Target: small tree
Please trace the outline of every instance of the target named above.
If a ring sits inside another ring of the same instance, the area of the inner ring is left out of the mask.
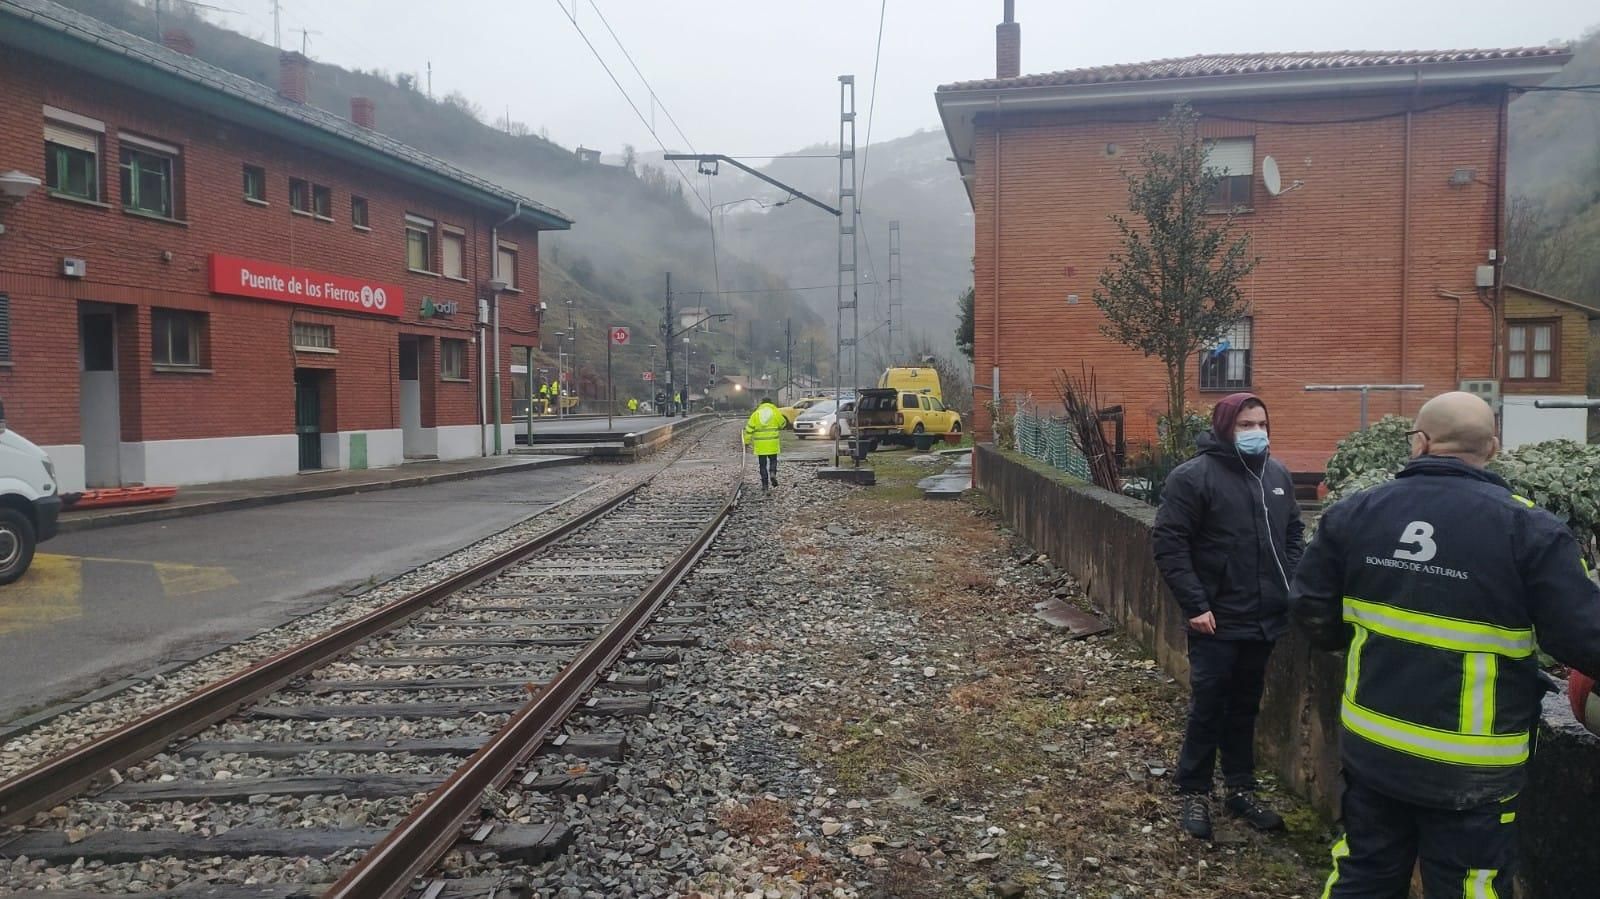
[[[1130,210],[1137,224],[1119,215],[1110,216],[1120,235],[1121,250],[1111,255],[1111,266],[1102,272],[1093,298],[1107,320],[1101,332],[1120,343],[1163,361],[1167,375],[1168,422],[1186,422],[1187,363],[1199,351],[1213,347],[1249,310],[1239,285],[1260,260],[1250,255],[1249,236],[1231,237],[1232,211],[1216,215],[1210,197],[1223,174],[1206,167],[1206,147],[1197,130],[1198,115],[1185,103],[1178,103],[1162,121],[1160,135],[1145,144],[1139,172],[1124,172],[1128,185]],[[1173,452],[1186,444],[1191,436],[1174,427],[1166,436]]]
[[[974,361],[975,324],[974,319],[975,288],[969,286],[958,298],[958,324],[955,335],[957,349],[970,363]]]

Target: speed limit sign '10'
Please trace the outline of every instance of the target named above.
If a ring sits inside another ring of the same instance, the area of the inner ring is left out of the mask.
[[[612,343],[619,346],[629,344],[630,340],[630,328],[623,326],[613,326],[610,330],[610,338]]]

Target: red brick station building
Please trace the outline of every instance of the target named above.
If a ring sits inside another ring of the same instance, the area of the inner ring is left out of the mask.
[[[1236,390],[1261,394],[1272,410],[1274,452],[1299,471],[1320,471],[1338,440],[1359,426],[1358,394],[1305,392],[1306,385],[1423,384],[1425,391],[1372,395],[1371,415],[1415,411],[1424,398],[1471,381],[1514,388],[1519,367],[1507,364],[1504,283],[1508,104],[1515,88],[1543,83],[1571,58],[1566,48],[1419,52],[1264,53],[1205,56],[1021,75],[1021,32],[1008,0],[1006,20],[997,29],[997,78],[943,85],[936,103],[974,209],[976,426],[981,435],[991,430],[984,403],[997,394],[1009,411],[1020,396],[1058,406],[1053,374],[1092,366],[1105,403],[1124,405],[1130,438],[1152,438],[1166,401],[1163,365],[1104,337],[1093,294],[1119,238],[1109,215],[1128,212],[1124,170],[1137,167],[1140,149],[1175,102],[1187,99],[1197,111],[1212,167],[1223,172],[1216,211],[1231,211],[1262,261],[1242,287],[1254,311],[1236,327],[1225,353],[1191,361],[1189,401],[1201,408]]]
[[[309,61],[285,52],[276,90],[195,59],[186,35],[170,33],[160,46],[44,0],[0,0],[0,392],[10,426],[50,452],[64,491],[133,484],[190,484],[287,474],[306,469],[379,467],[414,458],[457,458],[497,452],[512,443],[512,361],[538,345],[539,231],[570,228],[565,216],[382,135],[371,102],[354,99],[350,119],[305,104]]]

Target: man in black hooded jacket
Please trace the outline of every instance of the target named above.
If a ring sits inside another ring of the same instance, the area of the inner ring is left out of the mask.
[[[1155,561],[1187,621],[1191,703],[1175,781],[1183,800],[1179,821],[1186,832],[1204,840],[1212,837],[1210,804],[1214,768],[1220,751],[1228,810],[1262,831],[1282,828],[1282,818],[1255,797],[1253,737],[1268,660],[1275,641],[1286,631],[1288,586],[1303,550],[1303,525],[1289,472],[1268,455],[1268,412],[1260,399],[1251,393],[1235,393],[1215,404],[1211,431],[1198,437],[1198,455],[1174,469],[1167,479],[1152,535]]]

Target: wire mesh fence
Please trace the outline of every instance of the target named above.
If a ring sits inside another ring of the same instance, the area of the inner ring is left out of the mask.
[[[1071,436],[1071,426],[1062,416],[1045,412],[1032,402],[1025,400],[1018,400],[1014,421],[1017,451],[1088,482],[1092,477],[1087,459],[1077,447]]]

